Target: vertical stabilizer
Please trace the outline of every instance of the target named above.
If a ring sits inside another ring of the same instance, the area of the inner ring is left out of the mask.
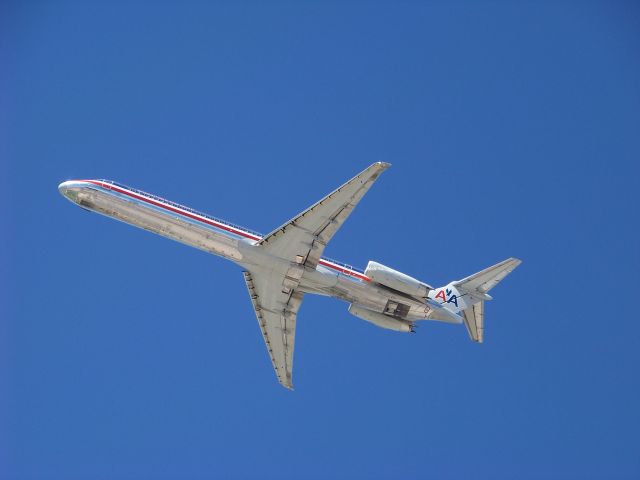
[[[474,342],[482,343],[484,338],[484,302],[493,299],[487,292],[493,288],[520,264],[521,260],[514,258],[510,258],[461,280],[452,282],[445,286],[429,291],[429,298],[438,303],[443,308],[455,313],[461,313],[465,325],[470,337]]]

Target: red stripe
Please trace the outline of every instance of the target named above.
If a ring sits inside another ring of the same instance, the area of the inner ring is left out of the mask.
[[[135,193],[110,184],[93,180],[79,180],[86,182],[111,190],[159,207],[215,227],[253,240],[260,240],[261,238],[256,236],[221,223],[216,222],[204,217],[199,216],[159,202]],[[319,264],[338,271],[344,274],[355,277],[364,281],[370,281],[370,278],[364,275],[326,261],[321,259]]]
[[[360,279],[366,281],[370,281],[370,278],[364,275],[347,269],[328,262],[321,259],[318,264],[331,268],[340,272]]]
[[[156,201],[113,185],[91,180],[87,180],[87,182],[118,192],[145,202],[187,217],[216,227],[229,232],[240,235],[253,240],[260,240],[260,237],[248,233],[194,214],[179,209]]]

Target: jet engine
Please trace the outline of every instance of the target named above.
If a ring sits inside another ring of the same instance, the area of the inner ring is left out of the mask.
[[[423,297],[427,297],[428,293],[433,287],[423,283],[414,278],[395,270],[374,261],[369,261],[365,273],[369,278],[375,282],[412,296]]]
[[[352,315],[367,321],[379,327],[391,330],[403,332],[413,332],[413,324],[407,321],[398,319],[376,312],[355,304],[351,304],[348,310]]]

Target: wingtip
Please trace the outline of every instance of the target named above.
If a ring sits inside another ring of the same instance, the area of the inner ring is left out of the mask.
[[[294,390],[292,381],[292,377],[290,374],[285,376],[285,378],[283,378],[279,375],[277,373],[277,377],[280,384],[285,388],[291,391],[293,391]]]
[[[374,165],[381,169],[386,169],[390,167],[391,165],[390,163],[381,161],[377,161],[379,162],[375,162]]]

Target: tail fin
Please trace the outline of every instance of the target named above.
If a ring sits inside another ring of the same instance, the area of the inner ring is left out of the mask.
[[[484,323],[484,302],[493,298],[486,293],[494,287],[520,264],[521,260],[514,258],[510,258],[461,280],[452,282],[446,286],[439,289],[432,290],[429,296],[440,302],[443,307],[456,312],[462,312],[464,323],[472,340],[479,343],[483,343]]]
[[[486,293],[494,287],[520,264],[521,260],[514,258],[510,258],[493,266],[483,270],[462,280],[453,283],[456,288],[471,297],[478,300],[471,306],[463,310],[463,316],[464,322],[470,337],[475,342],[482,343],[484,335],[484,301],[492,298]]]

